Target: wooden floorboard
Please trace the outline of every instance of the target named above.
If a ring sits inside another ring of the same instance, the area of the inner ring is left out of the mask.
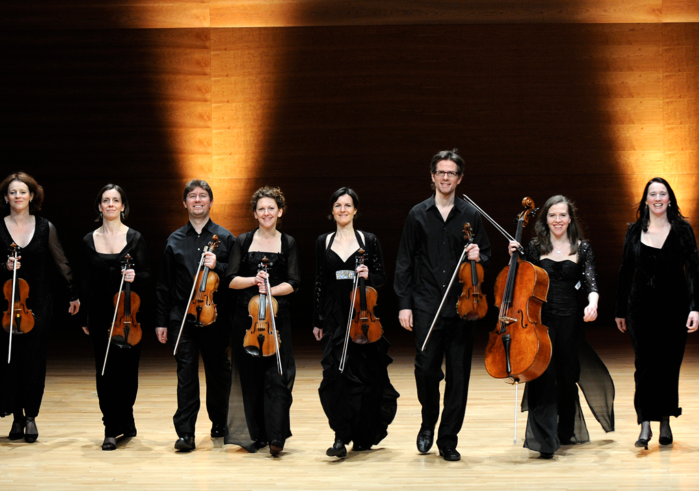
[[[112,489],[166,490],[267,489],[421,489],[448,489],[689,490],[698,488],[699,468],[695,463],[699,452],[699,338],[688,346],[680,384],[680,401],[685,413],[672,423],[676,442],[672,447],[659,448],[656,433],[648,451],[633,448],[638,432],[633,409],[633,355],[628,340],[610,328],[591,337],[592,343],[609,367],[616,385],[616,432],[605,434],[585,405],[585,414],[592,440],[589,444],[563,447],[550,462],[537,459],[538,454],[522,448],[525,418],[520,415],[517,442],[513,445],[514,388],[489,377],[483,368],[482,345],[476,349],[468,408],[458,448],[462,454],[461,462],[446,463],[433,450],[427,455],[418,455],[414,444],[421,416],[412,371],[412,350],[404,344],[393,349],[394,363],[390,368],[391,379],[401,395],[398,413],[386,439],[370,452],[352,453],[342,462],[325,456],[325,450],[334,440],[316,394],[321,375],[316,346],[297,349],[298,367],[291,418],[293,435],[280,459],[265,452],[250,454],[235,446],[225,446],[208,436],[210,425],[204,408],[200,414],[196,451],[189,454],[176,453],[172,447],[176,438],[172,422],[175,405],[175,362],[164,348],[153,346],[144,352],[139,394],[135,412],[139,435],[112,452],[101,452],[102,428],[94,384],[94,369],[90,356],[52,353],[49,360],[46,394],[38,422],[40,437],[35,444],[11,442],[4,435],[0,440],[0,490],[49,489],[55,490]],[[0,432],[7,436],[12,418],[0,419]]]

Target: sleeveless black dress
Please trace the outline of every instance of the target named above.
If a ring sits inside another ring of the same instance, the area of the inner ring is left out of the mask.
[[[46,371],[46,352],[53,311],[53,301],[49,278],[49,268],[57,267],[69,290],[71,300],[77,299],[71,268],[66,258],[54,226],[45,218],[35,215],[36,222],[34,235],[26,247],[20,249],[21,267],[17,272],[17,277],[26,280],[30,288],[28,306],[34,313],[35,327],[28,333],[13,337],[11,364],[7,363],[9,335],[3,330],[0,334],[0,416],[14,414],[16,418],[38,416],[44,391]],[[13,241],[4,219],[0,219],[0,250],[5,257]],[[2,267],[0,276],[3,284],[12,277],[12,272]]]

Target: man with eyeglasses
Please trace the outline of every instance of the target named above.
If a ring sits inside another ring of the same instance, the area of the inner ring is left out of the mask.
[[[195,179],[186,184],[183,195],[183,204],[189,215],[189,222],[169,236],[163,255],[156,290],[157,303],[156,324],[156,334],[161,344],[170,340],[174,346],[178,338],[200,261],[204,254],[203,265],[223,277],[235,238],[229,231],[210,220],[210,211],[213,204],[213,191],[206,181]],[[189,319],[184,323],[176,355],[178,383],[177,390],[177,410],[173,419],[178,438],[174,448],[185,453],[195,449],[195,427],[200,406],[199,359],[200,352],[204,364],[207,388],[206,402],[208,414],[212,423],[211,438],[225,437],[231,370],[227,352],[230,339],[230,322],[225,301],[219,301],[221,293],[216,292],[213,303],[217,303],[218,318],[211,324],[206,326],[196,326],[196,319]],[[216,250],[204,252],[214,235],[218,236],[219,244]]]
[[[468,245],[466,260],[474,260],[486,266],[491,256],[491,248],[479,214],[462,199],[456,199],[456,189],[463,177],[464,161],[455,149],[439,152],[433,157],[430,166],[433,195],[413,208],[406,219],[397,258],[394,286],[398,298],[400,324],[407,330],[414,331],[416,344],[415,373],[418,397],[422,407],[422,424],[417,437],[417,447],[420,453],[426,454],[433,445],[435,426],[439,418],[440,391],[439,386],[444,377],[442,362],[446,356],[446,378],[444,403],[437,441],[440,456],[449,461],[460,461],[460,455],[456,448],[466,409],[474,334],[472,323],[460,318],[455,310],[461,288],[458,282],[449,290],[427,345],[423,352],[422,347],[464,248],[467,244],[463,230],[466,222],[471,225],[475,243]]]

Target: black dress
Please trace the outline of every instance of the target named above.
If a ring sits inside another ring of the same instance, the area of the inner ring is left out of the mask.
[[[83,299],[81,310],[85,320],[84,325],[88,326],[95,359],[97,394],[105,428],[105,437],[115,437],[135,430],[133,411],[138,389],[138,372],[141,349],[141,343],[129,348],[120,348],[113,343],[110,347],[104,377],[102,371],[109,333],[112,324],[114,312],[113,296],[118,292],[122,276],[121,271],[124,258],[128,253],[132,258],[133,268],[136,273],[134,281],[131,285],[131,291],[141,294],[142,300],[144,288],[151,280],[150,264],[145,241],[139,232],[129,228],[127,235],[127,244],[119,254],[100,254],[95,249],[93,232],[88,233],[83,240],[83,253],[85,270],[81,295]],[[136,319],[142,323],[139,312]]]
[[[548,327],[553,348],[552,358],[546,371],[538,378],[526,384],[522,407],[528,414],[527,426],[524,447],[543,453],[554,453],[561,445],[587,443],[590,439],[580,404],[577,384],[582,390],[592,412],[606,433],[614,430],[614,417],[613,404],[615,392],[613,381],[605,365],[585,339],[581,309],[578,305],[578,288],[583,285],[587,294],[598,291],[594,253],[589,243],[584,241],[579,245],[577,263],[571,260],[556,261],[540,258],[538,246],[531,240],[525,251],[526,259],[532,263],[543,268],[549,274],[549,291],[542,312],[542,323]]]
[[[322,348],[323,379],[319,389],[320,400],[336,439],[342,440],[346,444],[354,440],[355,445],[367,448],[378,443],[387,436],[387,427],[395,417],[399,395],[390,382],[387,367],[393,360],[386,354],[390,345],[384,336],[375,343],[360,345],[349,341],[345,368],[342,374],[339,369],[344,343],[353,283],[353,273],[356,268],[357,250],[344,262],[331,248],[335,237],[334,233],[321,235],[317,241],[317,266],[315,288],[314,326],[323,329]],[[366,265],[370,269],[366,286],[379,287],[385,283],[385,273],[380,246],[375,235],[363,231],[365,239],[355,230],[357,241],[366,252]],[[329,234],[330,239],[326,248],[326,241]]]
[[[53,302],[49,279],[49,262],[53,262],[58,269],[70,293],[71,300],[77,299],[77,291],[73,282],[72,271],[63,251],[54,226],[45,218],[35,215],[36,222],[34,235],[27,246],[21,249],[21,267],[17,272],[17,276],[26,280],[30,288],[28,306],[34,311],[35,325],[31,332],[13,337],[11,362],[8,366],[7,357],[9,336],[3,330],[0,336],[0,416],[14,414],[16,418],[38,416],[44,391],[46,371],[46,352],[53,311]],[[0,219],[0,251],[6,254],[14,240],[10,235],[4,219]],[[12,277],[12,272],[3,267],[1,276],[3,284]]]
[[[254,357],[248,354],[243,347],[244,334],[251,328],[251,318],[248,312],[248,304],[251,298],[259,293],[258,287],[254,286],[237,292],[233,320],[232,347],[232,372],[228,414],[228,433],[224,440],[226,444],[236,444],[251,452],[257,451],[254,442],[265,442],[277,441],[283,443],[291,436],[289,416],[296,370],[291,338],[290,302],[293,295],[275,296],[278,303],[276,326],[281,339],[280,352],[283,374],[279,376],[276,356],[264,357]],[[259,252],[248,252],[256,230],[238,236],[233,246],[223,282],[227,286],[236,276],[251,277],[257,275],[259,265],[265,255],[269,260],[268,274],[271,287],[287,282],[296,292],[300,282],[297,245],[294,238],[282,232],[281,243],[281,253]]]
[[[682,413],[678,397],[679,375],[687,338],[686,322],[689,312],[699,310],[699,262],[695,237],[691,227],[686,221],[682,220],[674,225],[661,249],[654,248],[641,243],[642,224],[635,223],[630,226],[626,235],[617,296],[616,317],[625,318],[635,353],[635,381],[636,389],[634,403],[639,424],[643,421],[660,421],[662,417],[678,416]]]

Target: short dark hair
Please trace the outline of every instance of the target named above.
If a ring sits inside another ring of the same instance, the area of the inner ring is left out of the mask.
[[[330,199],[330,209],[331,211],[327,218],[332,221],[333,217],[332,212],[334,205],[341,196],[348,195],[352,199],[354,207],[357,211],[355,218],[359,215],[359,200],[358,196],[354,190],[348,187],[341,187],[333,193]]]
[[[44,191],[42,186],[40,186],[34,178],[28,174],[20,171],[21,172],[16,172],[9,175],[4,179],[0,185],[0,189],[2,192],[3,196],[7,196],[9,187],[12,182],[17,181],[24,183],[28,188],[30,192],[34,195],[33,199],[29,202],[29,211],[31,215],[41,210],[41,206],[44,198]],[[9,207],[9,202],[5,205]]]
[[[431,161],[430,166],[430,172],[435,174],[437,163],[441,161],[446,160],[454,162],[457,166],[458,170],[457,171],[459,175],[463,174],[464,165],[465,165],[463,158],[458,154],[458,149],[454,149],[441,151],[434,155]]]
[[[664,185],[667,189],[670,198],[669,205],[667,209],[667,217],[670,224],[674,226],[679,222],[686,219],[686,217],[682,215],[674,192],[669,183],[664,178],[656,177],[649,180],[644,189],[643,194],[639,203],[636,214],[637,218],[637,223],[641,223],[643,232],[647,232],[650,219],[650,213],[646,204],[648,192],[650,185],[654,183],[659,183]]]
[[[250,202],[252,206],[252,211],[255,212],[258,201],[263,198],[269,198],[273,199],[276,203],[279,209],[285,209],[286,207],[284,194],[282,192],[278,187],[263,186],[254,192],[251,198]]]
[[[196,187],[200,187],[206,191],[209,195],[211,201],[215,200],[214,199],[212,190],[208,183],[204,180],[198,179],[191,179],[185,186],[183,196],[183,201],[187,202],[186,201],[188,194],[193,191]]]
[[[123,206],[124,204],[123,219],[128,218],[130,210],[128,199],[123,189],[119,185],[113,184],[107,184],[100,190],[96,197],[94,204],[94,208],[98,216],[95,220],[95,222],[99,222],[103,220],[100,216],[99,206],[101,203],[103,196],[106,191],[112,190],[116,190],[120,195]]]

